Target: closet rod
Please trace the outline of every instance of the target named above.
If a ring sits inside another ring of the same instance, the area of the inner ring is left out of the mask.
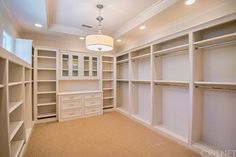
[[[224,42],[222,43],[212,44],[204,46],[201,46],[194,48],[197,49],[210,48],[222,46],[226,45],[235,44],[236,42],[236,40],[231,40],[233,41]]]
[[[188,85],[179,85],[175,84],[161,83],[155,83],[155,85],[164,86],[170,86],[183,87],[188,87]]]
[[[217,90],[225,90],[232,91],[236,91],[236,88],[227,88],[219,87],[215,87],[203,86],[197,85],[194,87],[199,88],[203,88]]]

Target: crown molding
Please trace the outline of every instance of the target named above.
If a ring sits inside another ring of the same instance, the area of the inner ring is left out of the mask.
[[[117,31],[113,33],[113,35],[115,38],[119,38],[120,37],[126,33],[139,25],[143,23],[150,18],[155,15],[163,11],[169,7],[175,4],[179,0],[159,0],[151,6],[140,13],[135,17],[133,18],[125,24]]]

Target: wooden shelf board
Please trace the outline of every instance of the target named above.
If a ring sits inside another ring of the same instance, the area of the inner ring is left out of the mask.
[[[45,103],[37,104],[37,106],[45,106],[56,105],[56,102],[51,102],[49,103]]]
[[[151,80],[133,80],[130,82],[137,83],[151,83]]]
[[[101,81],[113,81],[113,79],[104,79]]]
[[[163,133],[168,135],[169,136],[174,137],[174,138],[179,140],[185,143],[188,143],[188,139],[187,138],[180,135],[166,128],[162,125],[158,125],[154,126],[154,128],[161,132],[163,132]]]
[[[56,57],[44,56],[39,56],[36,58],[43,59],[52,59],[56,60]]]
[[[56,80],[37,80],[37,82],[56,82]]]
[[[114,105],[106,105],[108,106],[103,106],[103,109],[114,108]]]
[[[22,82],[12,82],[8,83],[8,86],[14,86],[22,84]]]
[[[47,91],[43,92],[39,92],[36,94],[52,94],[57,92],[55,91]]]
[[[113,90],[113,88],[103,88],[103,90]]]
[[[56,113],[47,113],[45,114],[38,114],[37,118],[45,118],[50,117],[48,118],[56,116]]]
[[[23,124],[23,121],[18,121],[16,122],[10,122],[10,140],[12,140],[20,128]]]
[[[11,153],[12,157],[18,157],[22,149],[24,144],[24,140],[20,140],[18,141],[12,141],[11,144]]]
[[[39,68],[36,70],[45,71],[56,71],[56,68]]]
[[[147,54],[141,55],[133,57],[130,59],[133,60],[140,59],[150,57],[151,54],[149,53]]]
[[[194,45],[197,47],[210,45],[222,42],[236,40],[236,33],[232,33],[230,34],[224,35],[208,39],[196,42],[194,42]]]
[[[189,82],[185,81],[176,81],[162,80],[154,80],[154,83],[161,85],[172,85],[183,86],[188,87],[189,86]]]
[[[117,79],[118,82],[129,82],[129,80],[127,79]]]
[[[0,83],[0,88],[3,88],[5,86],[1,84]]]
[[[110,72],[110,73],[115,71],[111,70],[103,70],[103,72]]]
[[[129,61],[129,59],[123,59],[125,60],[117,61],[117,64],[124,63],[128,63]]]
[[[104,100],[111,99],[115,98],[112,96],[109,97],[103,97]]]
[[[113,61],[102,61],[102,63],[114,64],[113,63]]]
[[[9,113],[13,112],[13,111],[19,107],[19,106],[23,104],[23,101],[19,101],[17,102],[9,102]]]
[[[158,56],[162,55],[165,55],[175,52],[187,50],[189,46],[189,44],[184,44],[186,45],[182,45],[174,47],[173,47],[166,49],[154,52],[154,55]]]

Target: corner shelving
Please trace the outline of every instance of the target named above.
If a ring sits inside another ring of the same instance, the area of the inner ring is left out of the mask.
[[[57,119],[56,108],[56,104],[57,82],[57,52],[58,54],[57,50],[40,48],[36,48],[35,51],[34,58],[35,56],[34,63],[34,73],[35,79],[34,88],[36,92],[34,92],[35,96],[34,103],[35,101],[34,110],[34,119],[38,122],[43,121],[53,121]],[[68,55],[68,59],[69,61],[69,57]]]
[[[115,102],[114,98],[115,90],[114,92],[115,84],[115,58],[112,56],[102,56],[102,72],[103,90],[103,108],[104,110],[109,109],[114,109],[115,107]],[[109,85],[111,86],[108,86]]]

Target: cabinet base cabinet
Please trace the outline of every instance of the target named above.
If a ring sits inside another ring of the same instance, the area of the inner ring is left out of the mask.
[[[87,117],[101,115],[103,114],[102,104],[103,104],[102,100],[103,96],[102,91],[86,91],[80,92],[82,91],[78,92],[72,92],[74,93],[67,92],[63,93],[59,93],[59,121],[73,120],[74,119]]]

